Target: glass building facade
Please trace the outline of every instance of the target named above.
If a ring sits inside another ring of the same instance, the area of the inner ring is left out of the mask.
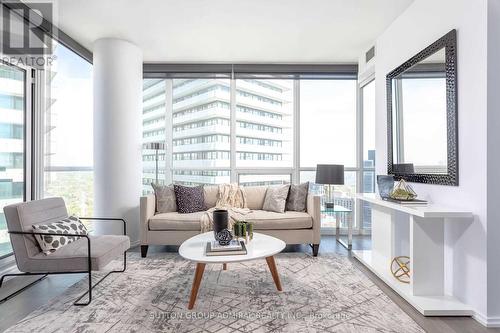
[[[230,81],[226,79],[175,79],[170,81],[159,79],[145,79],[143,87],[143,142],[166,142],[171,145],[171,161],[164,150],[159,151],[159,183],[172,182],[188,185],[225,183],[230,181],[231,153],[231,118]],[[235,124],[236,140],[236,167],[255,168],[292,167],[292,132],[293,118],[292,95],[292,81],[282,80],[236,80],[236,120]],[[143,149],[143,189],[145,193],[152,191],[150,183],[156,180],[155,170],[156,150]],[[290,183],[290,175],[256,175],[246,174],[239,177],[239,182],[244,185],[264,185]]]
[[[3,211],[3,207],[7,205],[16,203],[24,200],[24,143],[25,109],[25,71],[19,68],[4,64],[0,64],[0,257],[9,254],[12,250],[7,230],[6,221]]]

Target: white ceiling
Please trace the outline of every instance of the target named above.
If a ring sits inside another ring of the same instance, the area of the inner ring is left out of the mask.
[[[90,50],[95,40],[104,37],[115,37],[129,40],[142,48],[145,62],[209,62],[324,63],[357,62],[359,55],[366,50],[391,22],[407,8],[413,0],[152,0],[145,1],[131,0],[55,0],[56,24],[65,32]]]

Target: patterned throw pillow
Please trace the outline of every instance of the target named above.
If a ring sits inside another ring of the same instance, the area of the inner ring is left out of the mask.
[[[88,233],[86,228],[82,222],[75,216],[71,216],[56,222],[36,224],[32,225],[34,232],[41,232],[62,234],[59,236],[55,236],[49,235],[45,236],[39,235],[34,235],[42,251],[46,254],[50,254],[63,246],[75,241],[81,237],[73,236],[62,236],[65,234],[70,234],[87,235]]]
[[[287,196],[289,191],[290,185],[282,185],[278,186],[271,186],[267,188],[265,199],[264,198],[263,210],[281,213],[284,213],[285,209]]]
[[[192,213],[206,210],[205,206],[204,197],[204,193],[203,186],[190,187],[179,185],[174,185],[174,189],[177,207],[179,213]]]
[[[306,212],[306,204],[309,187],[309,182],[308,182],[297,185],[291,184],[286,204],[286,210],[289,211]]]
[[[155,193],[156,203],[156,213],[164,213],[173,212],[177,211],[176,197],[173,185],[159,185],[151,183]]]

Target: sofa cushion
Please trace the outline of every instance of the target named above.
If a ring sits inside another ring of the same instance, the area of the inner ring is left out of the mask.
[[[210,208],[215,207],[217,201],[218,193],[219,189],[217,185],[206,185],[203,187],[204,193],[204,197],[206,209]]]
[[[200,218],[205,212],[202,211],[193,213],[181,214],[177,212],[173,212],[154,215],[149,221],[149,229],[153,230],[168,231],[166,230],[175,231],[184,231],[201,230],[200,223]]]
[[[309,181],[301,184],[296,185],[294,184],[290,185],[290,189],[286,203],[286,210],[289,211],[306,212],[306,206],[307,198],[309,187]]]
[[[245,216],[245,221],[254,223],[254,230],[280,230],[303,229],[312,228],[312,218],[309,214],[302,212],[288,211],[284,213],[279,213],[260,210],[255,210]]]
[[[191,213],[203,211],[205,210],[205,203],[203,186],[195,186],[191,187],[179,185],[174,185],[174,189],[176,198],[177,208],[179,213]]]
[[[56,272],[79,271],[87,270],[88,266],[88,240],[85,238],[81,238],[59,249],[48,256],[42,253],[37,254],[28,261],[29,272],[44,272],[49,271]],[[110,262],[114,259],[119,259],[123,258],[123,253],[130,248],[130,241],[128,236],[118,235],[96,235],[94,236],[89,236],[91,243],[91,264],[92,270],[101,270]]]
[[[265,197],[264,203],[262,209],[268,211],[280,213],[285,213],[286,200],[288,196],[290,185],[280,185],[278,186],[272,186],[268,187]]]
[[[267,186],[247,186],[243,187],[246,196],[247,206],[248,208],[252,210],[261,210],[263,206],[267,190]]]
[[[177,211],[177,207],[175,194],[173,185],[158,185],[154,183],[150,183],[154,190],[156,201],[156,212],[161,213],[173,212]]]

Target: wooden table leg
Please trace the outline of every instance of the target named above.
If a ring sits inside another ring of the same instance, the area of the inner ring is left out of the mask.
[[[195,274],[192,286],[189,303],[188,305],[188,309],[192,309],[196,300],[198,291],[203,275],[206,263],[197,263],[195,271]]]
[[[227,270],[227,263],[223,263],[223,270]]]
[[[282,291],[282,288],[279,275],[276,266],[275,261],[273,256],[269,256],[271,257],[266,257],[266,259],[267,263],[272,275],[274,281],[278,291]]]

